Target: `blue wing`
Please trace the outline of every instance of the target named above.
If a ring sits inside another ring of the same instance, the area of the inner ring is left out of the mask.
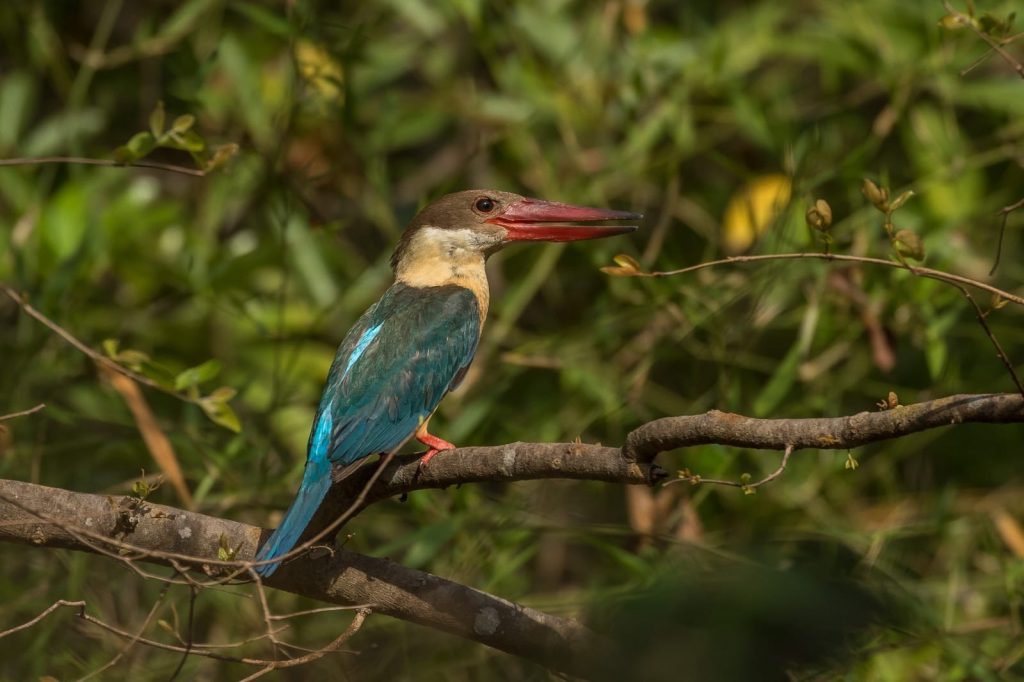
[[[317,451],[316,429],[310,437],[309,461],[326,456],[334,465],[343,467],[371,454],[389,451],[402,444],[432,412],[469,366],[476,351],[480,330],[479,308],[475,296],[467,289],[456,286],[416,288],[395,284],[343,343],[331,369],[318,413],[317,426],[326,418],[330,419],[330,437],[325,451]]]
[[[309,439],[306,469],[298,492],[281,523],[257,554],[256,560],[270,560],[291,551],[332,485],[332,471],[349,472],[364,458],[377,452],[388,452],[401,445],[434,410],[446,393],[458,384],[475,355],[480,333],[479,307],[473,292],[455,285],[424,288],[395,284],[363,315],[342,342],[332,365]],[[264,578],[272,574],[280,564],[276,562],[255,568]]]

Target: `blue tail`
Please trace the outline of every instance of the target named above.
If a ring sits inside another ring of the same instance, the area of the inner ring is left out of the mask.
[[[268,539],[256,555],[255,560],[259,561],[273,559],[285,554],[292,549],[307,526],[332,485],[331,468],[330,463],[309,461],[306,466],[302,482],[296,497],[287,511],[280,525]],[[255,567],[255,571],[263,578],[270,577],[280,565],[280,561]]]

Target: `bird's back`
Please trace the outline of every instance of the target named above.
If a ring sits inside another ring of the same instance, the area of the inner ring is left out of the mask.
[[[374,453],[390,451],[401,444],[434,410],[444,395],[458,383],[475,354],[480,332],[479,308],[476,297],[468,289],[453,285],[417,288],[399,282],[393,285],[372,308],[364,314],[342,342],[330,371],[309,442],[309,458],[326,456],[333,464],[343,466]]]

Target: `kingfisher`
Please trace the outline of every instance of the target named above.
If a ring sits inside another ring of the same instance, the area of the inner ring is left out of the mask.
[[[485,269],[486,258],[506,245],[524,241],[566,242],[619,235],[636,230],[638,226],[602,223],[639,220],[643,215],[631,212],[593,208],[541,200],[496,190],[469,190],[446,195],[423,208],[404,231],[391,259],[395,283],[362,315],[341,342],[330,369],[309,436],[304,474],[297,494],[278,527],[257,554],[256,561],[269,561],[286,554],[294,547],[332,485],[354,472],[370,455],[391,453],[413,437],[428,448],[418,461],[424,467],[434,455],[456,446],[428,432],[429,420],[442,398],[462,381],[475,354],[489,306],[489,289]],[[255,566],[262,578],[272,575],[281,561]]]

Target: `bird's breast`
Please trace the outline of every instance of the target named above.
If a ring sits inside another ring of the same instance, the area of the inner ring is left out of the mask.
[[[426,288],[453,285],[468,289],[476,298],[481,327],[483,326],[489,307],[489,288],[483,257],[478,254],[455,255],[443,253],[427,253],[415,258],[408,259],[396,273],[396,281],[414,288]]]

